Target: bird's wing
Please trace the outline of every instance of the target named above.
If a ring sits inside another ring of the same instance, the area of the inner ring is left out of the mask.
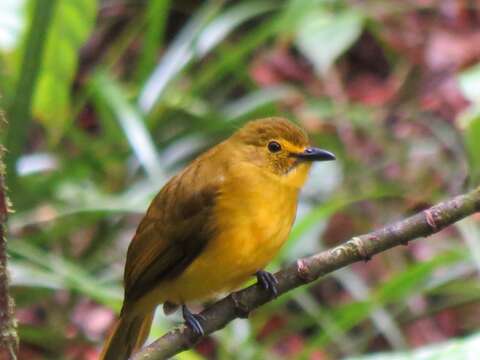
[[[125,303],[136,300],[151,290],[162,280],[174,278],[183,272],[188,265],[197,257],[216,232],[212,214],[217,198],[220,193],[224,177],[221,165],[214,169],[210,166],[213,162],[195,161],[181,173],[168,182],[153,201],[146,215],[140,224],[128,250],[124,276],[125,290]]]

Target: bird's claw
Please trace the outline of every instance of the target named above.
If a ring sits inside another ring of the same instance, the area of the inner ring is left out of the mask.
[[[202,325],[201,326],[200,320],[204,321],[205,319],[202,315],[198,314],[194,314],[184,305],[182,305],[182,313],[185,323],[193,332],[196,336],[204,336],[205,332]]]
[[[266,290],[270,292],[274,297],[278,297],[278,291],[277,284],[278,286],[278,281],[272,273],[262,270],[258,271],[257,271],[256,275],[258,283]]]

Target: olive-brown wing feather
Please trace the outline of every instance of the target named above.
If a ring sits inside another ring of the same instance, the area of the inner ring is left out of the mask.
[[[161,281],[174,278],[183,272],[194,259],[198,256],[215,233],[215,223],[213,217],[213,211],[216,200],[221,190],[222,180],[221,168],[211,172],[208,165],[200,161],[196,161],[169,182],[160,192],[152,202],[146,215],[140,224],[128,250],[124,276],[125,288],[125,304],[138,299],[150,291]]]

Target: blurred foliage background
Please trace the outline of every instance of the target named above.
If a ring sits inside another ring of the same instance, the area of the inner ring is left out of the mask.
[[[105,334],[122,302],[121,278],[126,249],[143,211],[164,182],[197,154],[225,137],[249,119],[274,115],[287,116],[308,130],[313,143],[336,152],[339,161],[315,167],[303,195],[291,237],[271,269],[422,209],[432,203],[477,185],[480,177],[480,8],[476,1],[462,0],[248,0],[244,1],[152,0],[1,0],[0,5],[0,105],[8,122],[2,121],[1,141],[7,149],[8,187],[14,210],[9,222],[10,269],[21,340],[20,359],[96,359]],[[480,217],[465,220],[433,237],[419,241],[334,273],[315,285],[299,289],[257,310],[249,320],[237,320],[201,343],[195,350],[181,354],[180,359],[362,359],[376,352],[375,359],[460,359],[475,358],[480,346]],[[152,340],[180,321],[181,317],[158,315],[152,334]]]

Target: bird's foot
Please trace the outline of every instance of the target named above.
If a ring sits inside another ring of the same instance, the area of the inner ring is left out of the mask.
[[[277,285],[278,285],[278,281],[272,273],[262,270],[258,271],[257,271],[256,275],[258,283],[266,290],[269,291],[275,298],[278,294],[278,290]]]
[[[182,312],[183,318],[186,324],[193,332],[196,336],[204,336],[205,332],[202,325],[201,326],[200,320],[204,321],[205,320],[203,316],[199,314],[194,314],[184,305],[182,305]]]

